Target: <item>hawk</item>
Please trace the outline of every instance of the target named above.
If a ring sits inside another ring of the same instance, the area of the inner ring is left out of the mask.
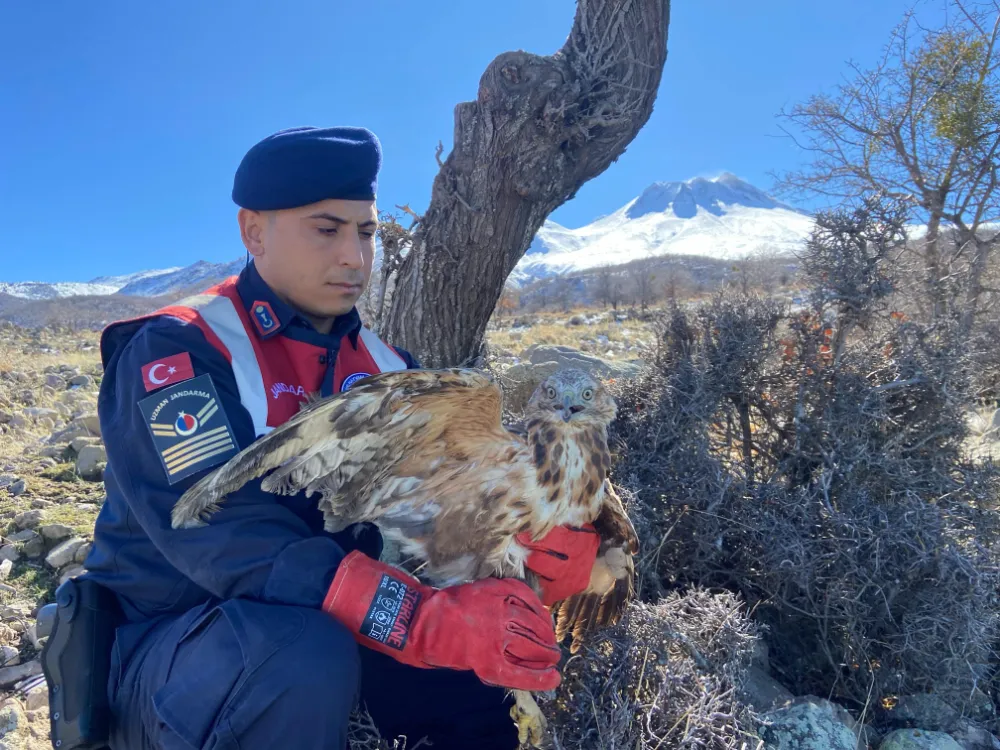
[[[388,371],[360,380],[347,391],[306,404],[297,415],[258,440],[186,491],[171,511],[174,529],[203,523],[228,494],[263,474],[262,489],[275,494],[318,493],[326,530],[334,533],[358,522],[373,522],[387,541],[420,565],[419,577],[441,588],[493,576],[520,578],[540,592],[525,560],[529,551],[515,540],[520,533],[538,539],[556,526],[592,523],[602,539],[588,589],[552,606],[558,641],[571,637],[573,654],[591,629],[616,622],[632,594],[637,535],[609,479],[610,459],[606,429],[617,413],[614,400],[602,383],[579,369],[561,369],[544,379],[529,398],[521,424],[509,428],[502,425],[502,393],[492,376],[473,369]],[[540,741],[545,720],[529,692],[515,691],[516,704],[511,713],[518,722],[522,740]]]

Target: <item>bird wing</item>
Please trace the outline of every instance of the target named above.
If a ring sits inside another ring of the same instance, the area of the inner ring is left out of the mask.
[[[380,478],[394,479],[396,491],[404,489],[409,471],[422,460],[429,462],[428,447],[441,451],[504,434],[501,429],[501,392],[492,377],[472,369],[413,370],[379,373],[356,382],[350,390],[308,404],[298,414],[256,441],[186,491],[172,510],[173,528],[198,525],[219,508],[226,495],[270,471],[275,470],[261,482],[262,489],[279,494],[320,491],[323,496],[321,507],[328,516],[342,516],[346,524],[357,521],[362,509],[345,505],[363,501],[354,490],[371,486]],[[475,438],[469,435],[471,429],[477,430]]]
[[[598,517],[592,522],[601,539],[598,560],[594,567],[604,567],[605,582],[608,575],[615,575],[611,586],[596,584],[600,576],[593,574],[591,586],[586,590],[554,605],[556,638],[560,642],[572,634],[571,653],[576,653],[587,635],[595,629],[614,624],[619,621],[634,593],[634,581],[635,577],[634,558],[639,549],[638,537],[621,501],[610,480],[605,479],[605,498]],[[624,571],[619,569],[623,563]]]

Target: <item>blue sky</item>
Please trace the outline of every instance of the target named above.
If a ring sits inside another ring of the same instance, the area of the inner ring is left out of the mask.
[[[101,275],[236,258],[242,254],[230,191],[233,172],[246,149],[262,136],[291,125],[363,124],[378,133],[385,152],[379,203],[384,208],[408,202],[419,212],[429,201],[438,140],[450,150],[454,104],[474,98],[482,71],[498,53],[515,48],[547,55],[562,46],[576,9],[573,0],[506,0],[502,3],[382,0],[368,2],[248,0],[181,0],[153,3],[120,0],[27,2],[4,2],[0,41],[0,198],[3,213],[0,281],[83,281]],[[730,171],[767,190],[772,187],[768,171],[793,166],[803,157],[779,132],[776,112],[838,82],[848,61],[873,62],[909,3],[898,0],[843,0],[833,3],[792,0],[674,0],[665,73],[652,117],[624,155],[550,217],[573,228],[617,209],[651,183]]]

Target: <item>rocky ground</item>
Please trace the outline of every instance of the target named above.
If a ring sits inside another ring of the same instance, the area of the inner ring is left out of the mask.
[[[94,521],[104,498],[103,472],[105,457],[95,408],[101,375],[96,332],[29,330],[0,322],[0,576],[0,748],[49,748],[47,691],[38,659],[42,643],[36,635],[36,612],[52,599],[58,582],[80,573],[89,547]],[[895,708],[905,727],[884,736],[871,735],[857,717],[841,707],[815,696],[793,696],[770,674],[766,649],[760,642],[742,682],[741,697],[760,717],[755,737],[747,737],[746,750],[860,750],[999,750],[1000,743],[986,728],[997,721],[993,703],[984,695],[977,716],[960,716],[931,696],[910,697]],[[514,319],[490,331],[491,367],[501,376],[511,409],[516,413],[539,380],[559,366],[577,365],[608,379],[634,377],[651,355],[652,331],[648,322],[607,313],[580,312],[555,316]],[[969,416],[975,434],[975,450],[986,456],[1000,443],[1000,417],[987,411]]]

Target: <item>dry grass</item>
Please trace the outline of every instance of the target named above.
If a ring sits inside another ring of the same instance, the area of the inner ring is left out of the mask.
[[[494,322],[485,334],[488,344],[501,356],[519,356],[532,345],[554,345],[567,346],[590,352],[609,359],[634,357],[654,343],[656,336],[651,317],[646,320],[637,319],[617,320],[611,310],[577,308],[565,313],[549,313],[508,317],[498,324]]]

